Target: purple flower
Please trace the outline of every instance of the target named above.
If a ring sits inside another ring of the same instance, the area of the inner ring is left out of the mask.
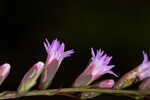
[[[98,50],[97,49],[97,54],[95,55],[93,48],[91,48],[92,58],[91,57],[92,61],[89,66],[92,67],[92,73],[91,71],[92,76],[96,78],[104,74],[108,73],[113,75],[117,77],[118,77],[115,73],[110,70],[115,66],[113,65],[108,65],[110,61],[112,58],[113,57],[110,57],[105,54],[103,56],[104,51],[100,50],[102,49]]]
[[[56,59],[58,62],[60,64],[64,58],[71,56],[72,53],[73,55],[74,51],[72,50],[64,51],[65,45],[66,44],[62,43],[60,45],[60,43],[57,39],[52,41],[52,42],[51,46],[50,44],[47,39],[46,39],[44,43],[44,46],[48,55],[48,58],[47,59],[49,63],[53,60]]]
[[[44,89],[48,88],[48,87],[52,81],[61,63],[64,58],[71,56],[72,53],[73,55],[74,51],[72,50],[64,51],[65,47],[65,44],[63,43],[60,44],[60,43],[57,39],[52,41],[51,45],[46,38],[46,41],[44,42],[44,46],[48,55],[47,58],[45,65],[44,72],[43,71],[40,84],[39,88],[40,86],[40,89]]]
[[[148,57],[147,52],[146,54],[143,50],[144,61],[143,59],[142,65],[141,63],[138,67],[138,71],[137,76],[140,80],[146,79],[144,78],[150,77],[150,60],[149,62]]]
[[[100,50],[102,49],[98,50],[97,51],[96,56],[92,47],[91,49],[91,53],[92,55],[91,60],[92,60],[83,73],[81,73],[81,75],[76,79],[74,85],[72,86],[77,87],[86,86],[88,85],[101,76],[107,73],[114,75],[114,76],[118,77],[115,73],[110,70],[115,66],[113,65],[108,65],[109,63],[112,58],[113,57],[110,57],[105,54],[103,56],[104,51]]]

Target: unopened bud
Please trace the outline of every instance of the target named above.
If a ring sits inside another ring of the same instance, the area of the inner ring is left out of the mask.
[[[24,76],[18,88],[18,92],[21,94],[26,92],[32,87],[35,85],[38,78],[43,70],[44,66],[44,63],[40,61],[34,65],[33,64],[33,68],[32,66],[30,70],[29,68],[29,70]]]
[[[137,79],[138,67],[135,68],[124,75],[119,79],[119,82],[118,80],[114,86],[114,89],[122,89],[128,87],[134,83],[134,81],[135,83]]]
[[[134,83],[138,81],[140,81],[146,79],[148,77],[150,77],[150,60],[149,62],[148,57],[147,52],[146,54],[143,50],[143,53],[144,59],[142,63],[132,70],[127,73],[121,78],[120,79],[115,85],[114,88],[116,89],[120,89],[128,87]]]
[[[96,88],[112,88],[113,87],[115,83],[113,79],[107,79],[109,80],[104,80],[92,85],[91,87]],[[93,98],[100,95],[100,93],[92,92],[83,92],[82,94],[81,92],[81,97],[79,98],[84,99],[88,99]]]
[[[8,63],[1,65],[0,68],[0,85],[1,85],[8,75],[10,71],[11,66],[10,68],[10,64],[6,64]]]

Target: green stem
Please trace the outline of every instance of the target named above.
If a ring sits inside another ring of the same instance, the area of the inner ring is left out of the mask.
[[[20,95],[15,91],[5,91],[1,93],[0,94],[0,99],[8,99],[17,98],[25,96],[49,96],[56,95],[62,93],[68,93],[83,92],[94,92],[98,93],[111,94],[117,94],[126,96],[130,96],[133,95],[138,97],[139,95],[139,97],[142,96],[146,96],[150,95],[150,91],[146,91],[130,90],[122,90],[106,89],[96,89],[80,88],[65,88],[61,89],[56,89],[40,90],[34,90],[30,91],[25,94]]]

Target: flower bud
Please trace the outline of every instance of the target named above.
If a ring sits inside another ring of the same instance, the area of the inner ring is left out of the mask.
[[[44,66],[44,63],[40,61],[38,63],[34,64],[24,76],[18,88],[18,93],[22,94],[23,93],[27,93],[25,92],[29,91],[29,89],[33,87],[35,85],[38,78],[43,70]]]
[[[8,63],[4,64],[0,66],[0,85],[1,85],[8,75],[10,71],[11,66],[9,65],[11,64],[6,64]]]
[[[113,79],[107,79],[109,80],[105,80],[101,81],[93,86],[96,86],[94,87],[105,88],[112,88],[113,87],[115,83]]]
[[[148,56],[143,50],[143,53],[144,59],[142,63],[132,70],[127,73],[121,78],[120,79],[115,85],[114,88],[116,89],[120,89],[125,88],[131,85],[135,82],[140,81],[147,78],[148,77],[150,77],[150,61],[148,61]]]
[[[137,79],[138,67],[135,68],[124,75],[119,79],[119,82],[118,80],[114,86],[114,89],[122,89],[127,87],[131,85],[135,82],[137,81]]]
[[[113,87],[115,82],[114,81],[113,79],[107,79],[109,80],[104,80],[92,85],[91,88],[112,88]],[[95,97],[100,95],[100,93],[92,92],[83,92],[82,94],[81,92],[81,97],[80,98],[85,100],[86,99],[94,98]]]

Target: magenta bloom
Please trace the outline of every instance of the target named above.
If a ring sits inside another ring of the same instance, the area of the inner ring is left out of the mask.
[[[107,54],[103,55],[104,50],[103,52],[100,48],[100,50],[97,50],[97,54],[95,55],[93,48],[91,48],[92,58],[91,57],[92,61],[89,66],[93,67],[92,68],[92,73],[91,71],[92,76],[96,78],[104,74],[108,73],[113,75],[117,77],[119,77],[112,71],[110,70],[115,66],[113,65],[108,65],[110,61],[110,60],[113,58],[106,55]]]
[[[111,74],[117,77],[117,75],[113,72],[110,70],[115,66],[113,65],[108,65],[110,61],[112,58],[113,57],[110,57],[105,54],[103,56],[104,51],[100,50],[102,49],[98,50],[97,51],[96,56],[92,47],[91,49],[91,53],[92,55],[91,60],[92,60],[83,73],[81,73],[81,74],[76,80],[73,86],[76,87],[86,86],[88,85],[101,76],[107,73]]]
[[[46,38],[46,42],[44,42],[44,46],[46,50],[46,51],[48,54],[48,60],[47,58],[48,62],[50,62],[55,59],[57,60],[59,64],[60,64],[62,60],[66,57],[72,56],[70,55],[74,53],[74,51],[72,50],[64,51],[65,46],[64,43],[60,44],[60,43],[57,39],[52,41],[52,42],[51,46],[47,39]]]
[[[45,65],[44,72],[43,71],[40,84],[39,88],[40,86],[40,89],[44,89],[48,88],[48,87],[52,81],[61,63],[64,58],[71,56],[72,53],[73,55],[74,51],[72,50],[64,51],[65,47],[64,43],[61,43],[60,45],[60,43],[57,39],[52,41],[52,44],[49,43],[47,39],[46,38],[46,42],[44,42],[44,46],[48,55],[47,58]]]
[[[143,59],[142,65],[141,63],[138,67],[138,71],[137,76],[140,80],[146,79],[144,78],[150,77],[150,60],[149,62],[148,57],[147,52],[146,54],[143,50],[144,61]]]

